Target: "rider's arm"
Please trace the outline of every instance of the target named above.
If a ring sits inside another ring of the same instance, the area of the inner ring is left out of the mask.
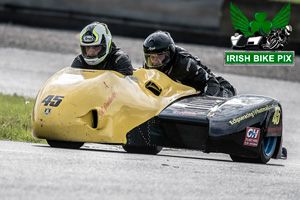
[[[86,66],[82,56],[80,54],[76,56],[71,65],[71,67],[76,68],[87,68],[84,66]]]
[[[213,74],[209,74],[203,67],[199,66],[197,62],[193,59],[191,57],[186,68],[186,70],[188,73],[188,78],[187,76],[189,83],[191,80],[191,83],[196,90],[199,90],[208,95],[213,96],[217,96],[220,90],[220,86],[219,83]]]
[[[131,61],[128,55],[127,55],[121,51],[120,51],[114,55],[114,59],[115,58],[113,63],[114,67],[114,70],[124,75],[132,75],[133,73],[133,68],[131,62]]]

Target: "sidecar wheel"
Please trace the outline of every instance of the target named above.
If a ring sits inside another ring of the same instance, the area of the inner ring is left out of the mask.
[[[130,146],[124,145],[122,146],[125,151],[129,153],[147,154],[155,155],[159,153],[162,149],[163,147],[158,146],[154,147],[137,146]]]
[[[243,157],[232,155],[230,155],[231,159],[235,162],[242,162],[255,163],[259,163],[266,164],[272,157],[274,153],[276,146],[277,141],[277,137],[266,137],[263,141],[261,145],[260,153],[258,158],[251,158]]]
[[[47,140],[47,142],[51,147],[62,148],[75,149],[79,149],[82,145],[83,147],[84,142],[73,142],[65,141],[51,140]]]
[[[274,153],[276,146],[277,141],[277,137],[266,137],[262,143],[261,146],[261,151],[258,159],[257,160],[258,163],[262,163],[266,164],[272,157]]]

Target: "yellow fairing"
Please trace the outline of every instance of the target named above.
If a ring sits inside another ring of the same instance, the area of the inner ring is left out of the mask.
[[[181,97],[197,93],[193,88],[174,82],[164,74],[156,70],[150,70],[140,69],[134,72],[134,75],[126,77],[113,71],[76,69],[68,67],[58,72],[49,79],[40,91],[37,97],[32,116],[32,133],[34,137],[48,139],[70,141],[94,142],[99,143],[113,143],[126,144],[126,136],[127,132],[157,115],[167,106],[175,100]]]

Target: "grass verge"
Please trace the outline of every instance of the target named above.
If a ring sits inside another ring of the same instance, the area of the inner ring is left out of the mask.
[[[39,143],[45,143],[45,140],[38,139],[34,138],[31,134],[31,115],[34,103],[34,99],[26,98],[15,95],[12,96],[8,95],[4,95],[0,94],[0,105],[1,103],[0,110],[0,140],[6,140],[19,141]]]

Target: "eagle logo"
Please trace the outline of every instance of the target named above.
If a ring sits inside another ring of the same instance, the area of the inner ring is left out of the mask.
[[[230,5],[230,11],[232,22],[233,25],[236,30],[240,30],[243,33],[245,37],[253,35],[257,32],[262,35],[267,35],[270,33],[271,29],[285,29],[286,25],[288,25],[290,17],[291,9],[290,3],[284,6],[279,12],[273,19],[272,21],[266,21],[267,17],[267,13],[265,12],[261,12],[255,13],[254,18],[256,19],[253,21],[249,21],[246,16],[242,13],[238,7],[231,2]]]

